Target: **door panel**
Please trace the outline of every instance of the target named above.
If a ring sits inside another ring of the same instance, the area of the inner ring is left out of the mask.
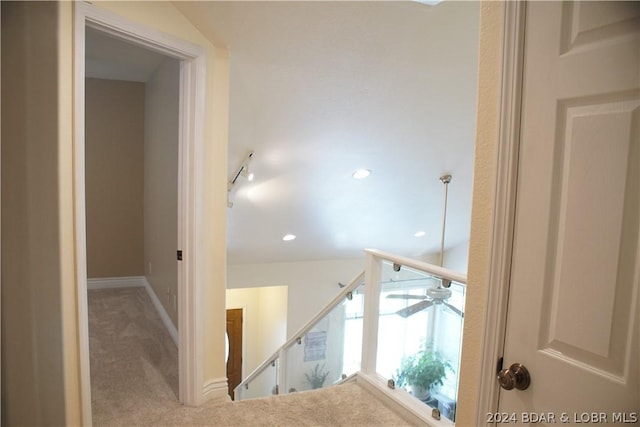
[[[540,347],[560,358],[566,358],[618,375],[622,374],[630,326],[630,303],[634,286],[633,276],[636,266],[635,261],[620,263],[620,254],[635,254],[637,245],[638,209],[636,196],[640,191],[637,180],[637,148],[638,134],[633,131],[633,122],[637,120],[639,101],[626,102],[622,101],[561,108],[559,123],[566,122],[554,149],[556,157],[552,172],[553,180],[551,190],[551,229],[555,231],[549,234],[547,252],[553,256],[545,272],[543,306],[548,308],[548,314],[542,317]],[[606,135],[601,133],[605,128],[614,131]],[[594,284],[585,292],[585,284]],[[625,215],[627,220],[623,229]]]
[[[595,2],[567,2],[563,4],[562,25],[561,53],[565,53],[583,46],[635,33],[640,23],[637,6],[633,1],[619,2],[593,1]]]
[[[531,2],[527,5],[522,120],[513,252],[504,364],[523,363],[531,372],[531,386],[525,391],[500,391],[500,412],[553,412],[559,418],[561,414],[604,412],[611,423],[615,411],[638,412],[640,408],[640,369],[638,300],[640,276],[639,240],[640,208],[640,3],[608,2]]]

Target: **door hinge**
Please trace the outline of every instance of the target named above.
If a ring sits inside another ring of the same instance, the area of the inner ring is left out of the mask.
[[[183,259],[183,251],[181,250],[177,250],[177,259],[178,261],[182,261]]]

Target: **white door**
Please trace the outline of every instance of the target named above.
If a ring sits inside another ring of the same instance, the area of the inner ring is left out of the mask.
[[[519,362],[530,371],[531,383],[527,390],[500,390],[499,411],[525,423],[527,413],[549,413],[556,418],[546,423],[577,423],[640,421],[640,322],[639,318],[640,266],[639,234],[640,216],[640,2],[529,2],[526,14],[524,82],[512,268],[503,368]]]

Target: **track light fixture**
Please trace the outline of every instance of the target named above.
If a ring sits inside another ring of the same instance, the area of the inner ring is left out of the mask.
[[[250,174],[249,171],[249,164],[253,156],[254,152],[250,151],[245,158],[235,174],[233,178],[230,182],[230,186],[233,187],[236,183],[238,179],[241,175],[248,178]]]
[[[253,181],[254,177],[254,174],[250,172],[249,166],[254,154],[253,150],[248,153],[228,184],[227,204],[229,208],[233,207],[233,204],[230,199],[230,195],[234,188],[240,176],[244,177],[249,181]]]

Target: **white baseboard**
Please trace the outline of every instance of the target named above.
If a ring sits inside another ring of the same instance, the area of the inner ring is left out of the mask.
[[[133,287],[142,287],[146,286],[147,282],[145,276],[131,276],[127,277],[121,277],[99,278],[91,278],[87,279],[87,289],[109,289]]]
[[[147,280],[145,276],[132,276],[128,277],[94,278],[87,279],[87,289],[109,289],[135,287],[144,287],[148,294],[164,325],[176,346],[178,346],[178,332],[176,328],[150,284]]]
[[[178,332],[176,328],[153,289],[149,282],[143,277],[145,285],[144,286],[148,293],[152,302],[165,326],[171,337],[175,345],[178,346],[179,344]]]
[[[223,398],[230,399],[228,392],[228,386],[227,377],[222,377],[224,378],[219,378],[210,380],[205,383],[203,387],[203,394],[202,392],[203,403],[209,400],[216,398]]]

